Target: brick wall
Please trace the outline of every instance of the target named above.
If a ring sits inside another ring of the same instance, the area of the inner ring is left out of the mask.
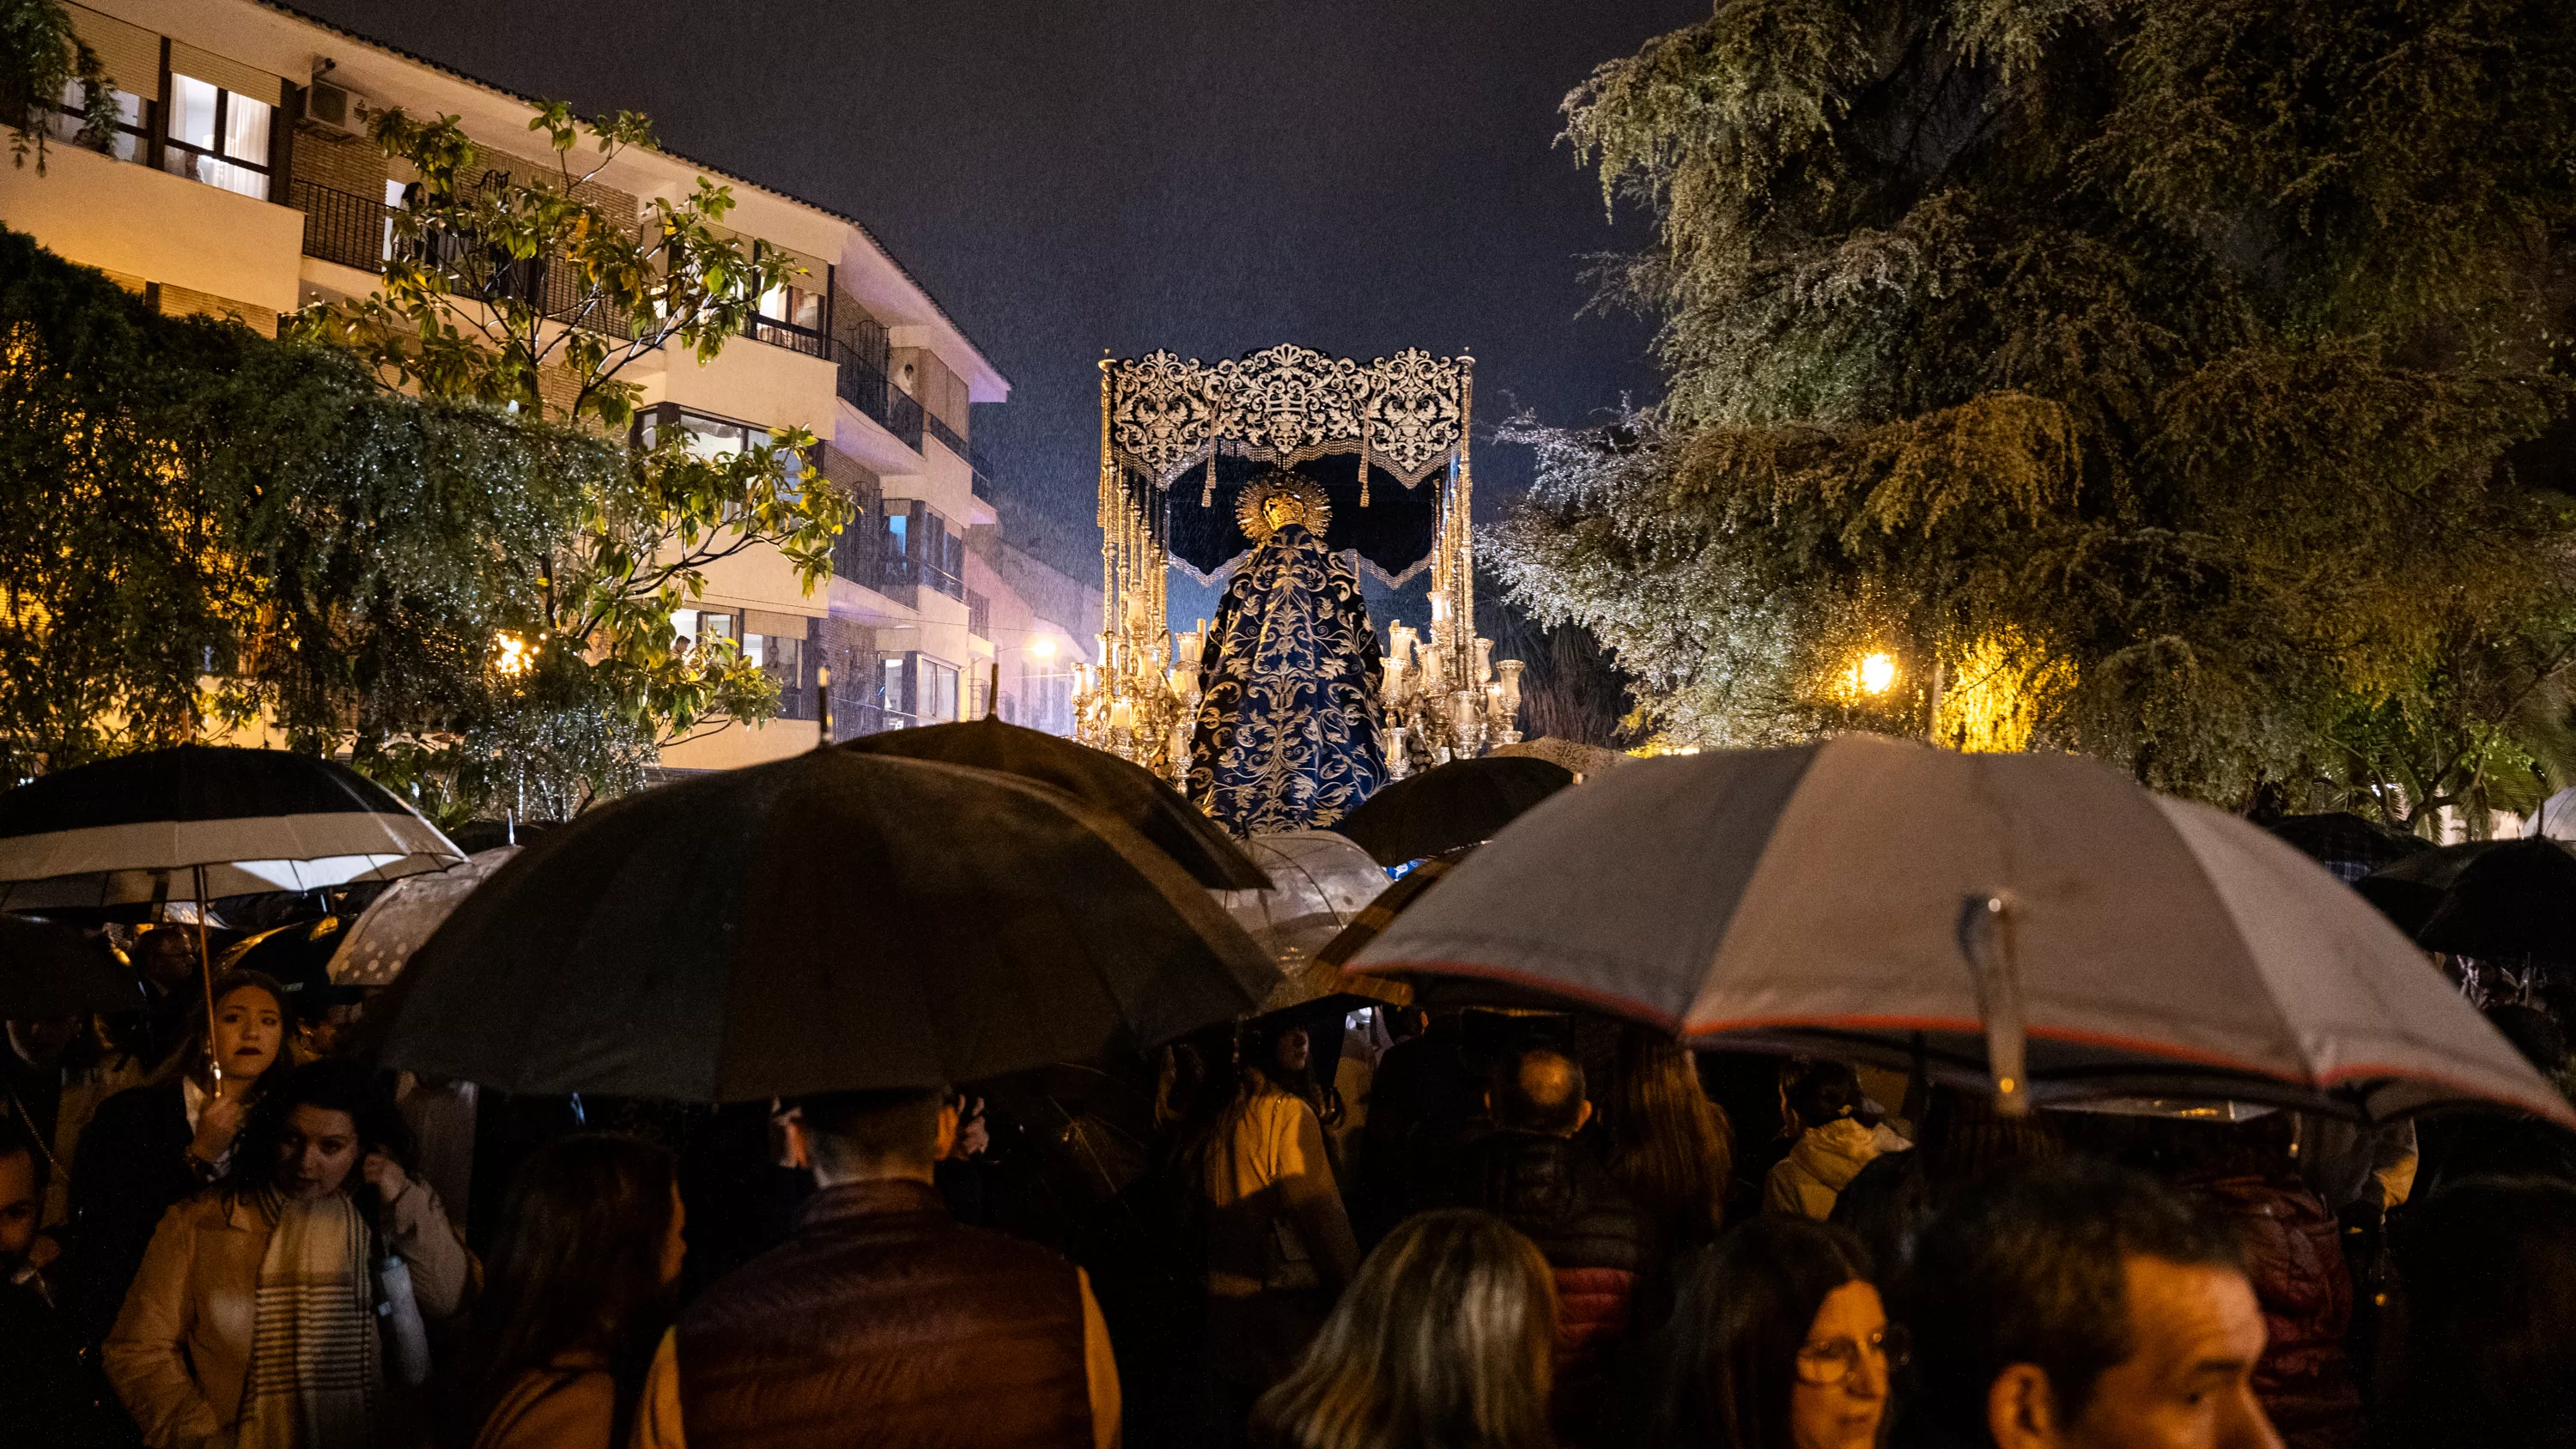
[[[297,131],[292,149],[293,178],[375,201],[384,200],[384,184],[390,174],[388,159],[374,142],[361,138],[342,138],[307,128]]]

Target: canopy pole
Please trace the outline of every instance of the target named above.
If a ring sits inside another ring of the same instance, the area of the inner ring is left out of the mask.
[[[206,1009],[206,1047],[211,1071],[219,1094],[223,1075],[219,1054],[216,1050],[213,1029],[215,1016],[210,956],[205,925],[206,901],[205,867],[201,864],[193,867],[195,935],[200,957],[201,981]]]

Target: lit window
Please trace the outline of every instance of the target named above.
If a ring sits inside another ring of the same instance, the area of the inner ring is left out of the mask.
[[[170,172],[263,201],[269,197],[269,144],[274,107],[191,76],[172,74],[163,167]]]
[[[131,161],[141,157],[148,135],[144,120],[144,102],[137,94],[118,89],[114,94],[116,112],[115,133],[112,150],[117,159]],[[75,79],[66,83],[56,106],[52,126],[53,135],[64,142],[78,143],[88,115],[84,102],[86,87]]]

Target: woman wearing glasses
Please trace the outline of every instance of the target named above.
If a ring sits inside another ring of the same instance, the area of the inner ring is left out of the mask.
[[[1622,1439],[1656,1449],[1874,1449],[1886,1441],[1891,1374],[1905,1362],[1904,1330],[1888,1321],[1860,1241],[1841,1230],[1800,1218],[1765,1215],[1737,1227],[1685,1266],[1672,1318],[1643,1352],[1644,1392],[1634,1397],[1644,1421]]]

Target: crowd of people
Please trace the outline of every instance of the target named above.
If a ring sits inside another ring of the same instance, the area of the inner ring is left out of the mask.
[[[0,1441],[161,1449],[726,1449],[730,1446],[1257,1446],[1261,1449],[2005,1449],[2576,1445],[2576,1150],[2555,1126],[2476,1113],[2372,1127],[2280,1109],[1998,1112],[1986,1095],[1849,1063],[1690,1052],[1653,1030],[1577,1014],[1488,1007],[1285,1012],[1032,1084],[846,1093],[720,1108],[493,1094],[376,1071],[344,1048],[350,1006],[242,969],[202,983],[185,933],[161,928],[127,944],[152,1008],[125,1018],[9,1023],[0,1161]],[[2569,1066],[2557,1014],[2523,1002],[2490,1013],[2545,1073]]]

